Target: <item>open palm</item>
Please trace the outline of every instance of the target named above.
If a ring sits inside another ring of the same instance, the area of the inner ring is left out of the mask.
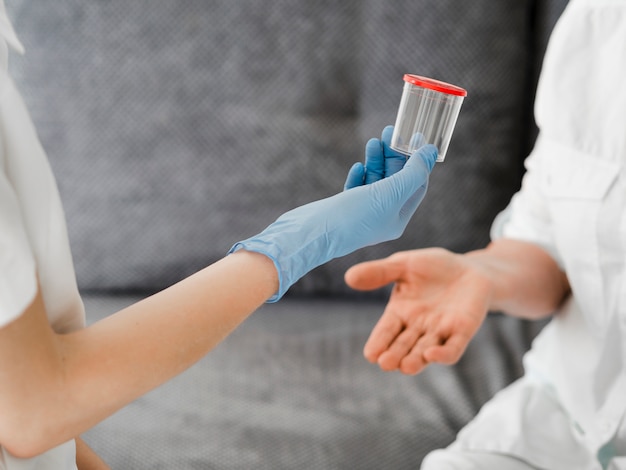
[[[370,361],[378,364],[384,370],[399,370],[407,374],[418,374],[428,363],[435,362],[447,364],[456,363],[486,317],[491,293],[491,286],[485,275],[475,269],[460,256],[443,249],[424,249],[397,253],[385,259],[363,263],[355,266],[346,273],[346,282],[355,289],[368,290],[379,288],[391,282],[395,283],[390,299],[382,316],[373,330],[364,348],[364,355]]]

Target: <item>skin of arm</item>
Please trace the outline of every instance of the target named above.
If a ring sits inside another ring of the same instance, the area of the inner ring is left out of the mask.
[[[513,316],[530,319],[543,318],[553,313],[571,291],[565,275],[550,255],[541,248],[530,243],[508,239],[498,239],[484,249],[462,254],[456,254],[441,248],[424,249],[397,253],[385,259],[357,264],[347,271],[345,278],[348,285],[359,290],[377,289],[390,283],[395,283],[390,299],[381,318],[374,328],[364,348],[364,355],[371,363],[377,363],[384,371],[398,370],[407,374],[417,374],[430,363],[452,364],[458,361],[489,311],[500,311]]]
[[[0,329],[0,444],[13,455],[26,458],[37,455],[82,433],[132,401],[183,371],[204,356],[264,302],[288,286],[313,267],[362,247],[398,238],[426,193],[429,176],[437,158],[437,149],[431,145],[422,146],[409,159],[388,149],[394,127],[387,126],[379,139],[371,139],[366,146],[365,165],[358,163],[350,170],[343,193],[293,209],[284,214],[260,234],[236,244],[234,248],[239,250],[171,287],[86,328],[69,334],[56,334],[49,325],[41,292],[19,317]],[[317,252],[302,250],[301,239]]]
[[[0,424],[0,444],[14,456],[25,458],[32,457],[79,435],[135,399],[180,373],[200,359],[223,339],[278,289],[278,275],[273,263],[267,256],[242,250],[226,257],[180,282],[84,329],[64,335],[54,333],[48,323],[43,302],[39,294],[25,312],[13,322],[0,329]]]
[[[75,438],[76,446],[76,462],[78,470],[110,470],[110,467],[79,437]]]

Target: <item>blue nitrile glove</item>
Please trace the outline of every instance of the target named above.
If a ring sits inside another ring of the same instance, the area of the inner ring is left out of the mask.
[[[372,138],[367,142],[365,150],[365,165],[362,163],[355,163],[349,172],[344,186],[344,190],[365,184],[369,184],[392,175],[402,169],[407,160],[407,156],[391,149],[390,144],[392,138],[394,126],[387,126],[383,131],[380,139]]]
[[[398,238],[402,233],[426,193],[429,175],[437,157],[436,146],[428,145],[421,148],[410,158],[401,170],[386,178],[370,175],[373,183],[365,184],[370,167],[374,172],[385,166],[385,153],[381,164],[373,164],[370,157],[376,157],[375,152],[371,153],[365,171],[351,170],[346,185],[349,189],[336,195],[301,206],[285,213],[258,235],[237,243],[231,249],[229,253],[242,249],[261,253],[272,259],[277,269],[279,280],[279,291],[267,301],[274,302],[280,299],[291,285],[311,270],[334,258],[343,256],[363,247]],[[390,172],[397,167],[396,163],[390,163]],[[386,143],[377,145],[384,153]],[[360,187],[358,183],[358,174],[362,174]],[[375,146],[369,143],[367,147],[371,151]],[[389,158],[397,158],[397,153]]]

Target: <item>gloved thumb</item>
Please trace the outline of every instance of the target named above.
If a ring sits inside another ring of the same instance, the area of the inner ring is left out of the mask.
[[[398,215],[400,220],[405,226],[408,222],[425,196],[428,184],[429,175],[436,162],[438,151],[434,145],[429,144],[419,148],[409,159],[402,170],[381,182],[390,185],[389,188],[393,198],[401,205]]]
[[[438,154],[438,150],[436,146],[431,144],[426,144],[417,149],[409,159],[409,160],[405,166],[419,165],[421,163],[425,166],[428,173],[431,172],[435,164]]]
[[[438,150],[434,145],[429,144],[418,148],[409,159],[402,170],[378,183],[390,186],[392,192],[399,202],[406,201],[422,187],[428,182],[428,178],[437,158]]]
[[[438,154],[438,149],[432,143],[419,148],[410,158],[405,166],[407,182],[405,187],[407,192],[405,195],[407,198],[399,213],[400,219],[406,224],[414,214],[424,197],[427,191],[429,175],[435,164]]]

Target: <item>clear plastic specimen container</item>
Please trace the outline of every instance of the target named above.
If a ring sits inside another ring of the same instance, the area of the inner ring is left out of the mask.
[[[434,144],[438,149],[438,162],[444,161],[462,103],[467,94],[463,88],[433,79],[407,73],[403,78],[405,82],[391,142],[391,148],[403,154],[409,156],[420,147],[426,144]]]

